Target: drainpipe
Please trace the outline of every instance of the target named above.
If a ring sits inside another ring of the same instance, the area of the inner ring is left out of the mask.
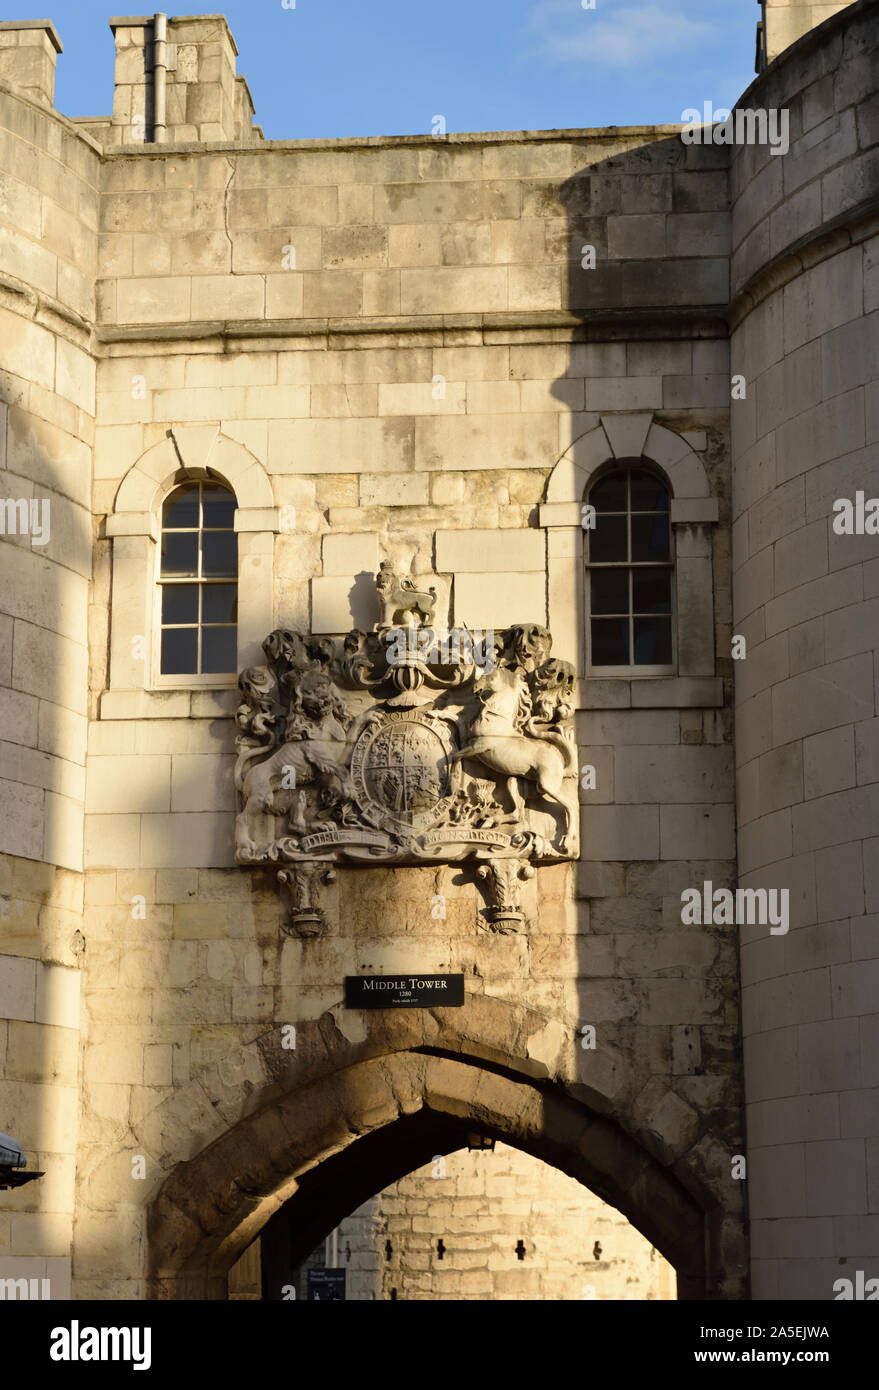
[[[156,13],[153,20],[154,38],[154,143],[165,143],[167,134],[166,117],[167,29],[167,16],[163,13]]]

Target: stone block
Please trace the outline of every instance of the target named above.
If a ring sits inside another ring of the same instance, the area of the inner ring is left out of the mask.
[[[171,758],[171,785],[170,808],[171,812],[234,811],[236,807],[233,779],[234,757],[230,755],[212,754],[176,754]]]
[[[466,406],[466,387],[464,382],[446,382],[443,386],[443,395],[435,395],[436,385],[430,381],[410,384],[380,384],[378,388],[378,415],[385,416],[464,414]]]
[[[546,622],[545,578],[542,572],[532,573],[493,571],[489,574],[481,574],[457,572],[454,577],[454,622],[458,627],[466,624],[472,628],[501,628],[518,623],[536,622],[542,624]]]
[[[412,417],[396,417],[392,419],[274,420],[269,422],[267,467],[271,474],[338,474],[340,460],[345,460],[345,473],[404,472],[412,467],[415,436]],[[454,421],[418,420],[418,425],[438,424],[447,427]]]
[[[79,971],[57,964],[41,964],[37,969],[34,1018],[36,1023],[48,1024],[64,1029],[78,1029],[80,1022],[80,985],[81,977]]]
[[[257,275],[235,275],[199,274],[192,277],[191,284],[191,317],[196,320],[210,320],[219,317],[231,319],[237,318],[252,319],[262,318],[265,312],[265,278]]]
[[[748,1181],[752,1219],[768,1218],[779,1219],[800,1217],[805,1208],[805,1146],[798,1144],[779,1144],[766,1148],[754,1148],[750,1149]]]
[[[861,1084],[858,1021],[855,1017],[800,1025],[798,1029],[799,1084],[791,1089],[808,1094],[839,1091],[857,1087]]]
[[[436,567],[439,572],[482,573],[497,571],[542,571],[545,564],[545,542],[541,531],[511,529],[502,531],[475,530],[447,531],[436,531]]]
[[[401,312],[405,314],[450,313],[472,312],[476,308],[483,312],[506,310],[508,306],[508,272],[505,266],[475,268],[442,267],[405,269],[401,271]]]
[[[6,853],[23,856],[41,855],[44,835],[44,794],[42,790],[6,780],[0,780],[0,850]]]
[[[870,779],[856,777],[854,741],[852,726],[846,726],[806,738],[803,743],[804,786],[806,799],[823,796]],[[858,730],[866,725],[857,725]]]
[[[778,1028],[744,1037],[743,1042],[744,1053],[745,1083],[751,1103],[792,1095],[800,1089],[797,1064],[798,1052],[798,1034],[810,1029],[827,1026],[821,1023],[800,1027]]]
[[[164,811],[170,809],[170,759],[163,757],[140,756],[95,757],[90,760],[85,809],[89,814],[128,813],[143,811]]]
[[[508,278],[508,307],[510,311],[560,310],[564,307],[562,277],[558,266],[540,264],[529,266],[511,265],[507,268]]]
[[[660,857],[664,859],[699,858],[732,859],[735,854],[734,806],[730,805],[711,806],[699,805],[664,805],[659,808],[660,828]]]
[[[492,413],[507,414],[518,412],[521,406],[522,389],[518,381],[467,380],[466,387],[466,409],[469,414],[483,415]]]
[[[646,748],[636,745],[617,747],[615,758],[615,800],[620,803],[681,802],[687,803],[731,801],[733,796],[732,751],[727,748],[676,747]]]
[[[426,475],[410,473],[386,473],[382,474],[362,474],[359,481],[360,506],[365,507],[425,506],[429,500],[428,490],[430,481]]]
[[[659,808],[655,806],[621,807],[619,806],[581,806],[581,858],[585,861],[617,861],[659,858]]]
[[[333,577],[311,579],[312,631],[316,633],[330,633],[343,634],[355,627],[369,632],[380,617],[373,583],[362,583],[352,577]]]
[[[368,533],[353,534],[324,534],[322,541],[322,551],[323,569],[325,576],[352,576],[365,572],[373,575],[378,571],[379,557],[379,539],[377,535]],[[373,505],[370,501],[364,505]]]
[[[514,461],[518,469],[550,469],[557,458],[556,419],[552,412],[527,416],[505,415],[423,416],[415,418],[415,469],[450,469],[455,471],[497,469],[499,459]]]
[[[132,324],[150,324],[185,321],[191,317],[191,282],[189,277],[165,277],[136,277],[118,281],[117,288],[116,313],[118,322]],[[211,303],[214,310],[218,301],[216,295]],[[199,294],[204,298],[205,290],[203,283]],[[206,312],[202,317],[214,317],[214,313]],[[204,304],[206,311],[212,306]]]
[[[840,1139],[809,1144],[805,1150],[806,1176],[806,1211],[809,1216],[832,1216],[863,1215],[866,1209],[866,1177],[864,1159],[863,1141]]]
[[[33,1022],[35,1017],[36,975],[39,963],[33,960],[3,954],[0,972],[0,1019],[15,1019]]]
[[[764,816],[803,800],[803,749],[799,743],[792,743],[773,750],[761,756],[758,762],[759,788],[759,814]]]
[[[765,619],[767,637],[787,628],[859,601],[862,596],[858,573],[852,568],[832,574],[806,584],[788,594],[766,601]],[[768,550],[763,557],[768,570]],[[764,591],[764,602],[769,590]]]
[[[857,722],[871,715],[873,673],[870,657],[865,654],[825,665],[818,670],[805,672],[788,680],[782,680],[772,689],[773,739],[777,745],[847,723]]]
[[[141,817],[142,825],[138,864],[145,868],[221,867],[229,867],[233,862],[233,819],[232,814],[212,811],[197,813],[146,814]]]
[[[833,996],[833,1011],[835,1017],[845,1017],[867,1015],[875,1010],[877,982],[879,978],[879,959],[867,960],[863,959],[851,964],[841,964],[833,967],[831,973],[831,984]]]

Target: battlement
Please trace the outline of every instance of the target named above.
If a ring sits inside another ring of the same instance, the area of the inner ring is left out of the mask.
[[[18,87],[33,99],[51,107],[54,103],[55,67],[57,56],[64,48],[52,22],[47,20],[0,21],[0,79]]]

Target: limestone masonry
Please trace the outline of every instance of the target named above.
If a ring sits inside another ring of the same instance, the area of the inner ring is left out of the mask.
[[[277,1298],[321,1261],[328,1237],[355,1298],[612,1298],[834,1299],[834,1280],[879,1277],[879,542],[868,501],[879,496],[879,0],[823,5],[766,1],[757,76],[738,106],[788,114],[789,148],[682,139],[681,126],[266,142],[223,15],[117,17],[113,114],[70,120],[53,107],[59,36],[50,21],[0,22],[0,1123],[43,1177],[0,1194],[0,1280],[49,1280],[52,1298]],[[463,974],[464,1005],[346,1008],[346,978],[412,981]],[[861,526],[835,527],[842,499]]]

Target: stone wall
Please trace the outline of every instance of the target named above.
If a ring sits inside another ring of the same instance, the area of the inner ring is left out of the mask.
[[[714,1288],[741,1286],[741,1195],[726,1175],[739,1144],[735,960],[729,933],[680,928],[680,889],[710,872],[717,882],[732,876],[730,731],[717,644],[726,629],[726,351],[715,310],[727,293],[724,151],[687,148],[668,130],[427,139],[107,151],[100,172],[100,222],[67,229],[66,250],[84,260],[81,282],[65,271],[66,294],[97,279],[98,406],[92,501],[98,535],[76,574],[76,546],[65,552],[80,609],[59,605],[46,585],[23,586],[83,633],[85,587],[94,557],[86,836],[85,997],[77,1200],[77,1293],[139,1296],[145,1287],[145,1209],[170,1171],[254,1116],[278,1091],[316,1081],[325,1067],[308,1043],[334,1018],[336,1070],[413,1043],[409,1021],[365,1022],[340,1009],[341,976],[365,969],[462,969],[468,977],[467,1015],[440,1023],[451,1050],[504,1057],[525,1075],[543,1074],[618,1122],[662,1171],[676,1165],[711,1215]],[[172,481],[211,471],[235,488],[241,515],[240,665],[248,663],[275,622],[339,633],[364,616],[360,595],[380,556],[439,581],[439,620],[485,627],[549,619],[560,655],[578,666],[581,756],[597,768],[598,790],[584,792],[584,857],[576,884],[569,869],[541,869],[526,891],[527,932],[505,938],[486,932],[478,889],[449,870],[342,871],[333,892],[326,940],[279,940],[277,892],[269,877],[232,867],[234,690],[163,684],[136,642],[150,649],[157,506]],[[639,450],[715,503],[679,515],[679,568],[713,592],[677,677],[660,685],[588,680],[578,614],[579,499],[589,468]],[[648,302],[663,309],[659,322],[628,324],[624,338],[586,341],[578,326],[584,308],[622,312]],[[650,1225],[639,1162],[621,1172],[620,1200]],[[70,166],[94,157],[89,136],[56,122]],[[84,729],[83,667],[60,683]],[[307,1042],[297,1057],[279,1056],[280,1027],[293,1022]],[[80,393],[66,345],[58,381]],[[586,272],[580,259],[586,239],[598,249],[600,269]],[[53,210],[46,193],[40,215],[50,251]],[[30,395],[42,387],[38,360],[25,374]],[[579,1046],[584,1025],[597,1028],[596,1050]],[[426,1013],[416,1026],[429,1039],[438,1022]],[[476,1027],[479,1000],[500,1005]],[[84,430],[90,397],[79,402],[75,423]],[[69,307],[88,325],[92,301]],[[26,102],[27,131],[43,131]],[[196,62],[196,85],[216,78]],[[439,892],[446,916],[429,915]],[[22,319],[19,334],[45,331]]]
[[[614,1114],[662,1164],[693,1161],[699,1185],[730,1212],[730,1250],[742,1200],[729,1160],[739,1150],[736,959],[730,931],[681,926],[680,892],[691,883],[731,881],[734,860],[728,674],[727,514],[727,355],[713,311],[727,291],[724,151],[689,147],[663,130],[563,135],[334,142],[112,156],[105,163],[99,320],[106,353],[99,365],[94,505],[113,539],[113,622],[109,671],[94,662],[102,716],[90,728],[87,850],[92,886],[85,931],[101,941],[102,969],[89,982],[88,1109],[111,1105],[121,1149],[150,1155],[146,1194],[108,1181],[82,1194],[95,1216],[126,1203],[125,1274],[139,1287],[139,1207],[168,1169],[252,1111],[280,1063],[265,1061],[283,1022],[315,1027],[332,1013],[349,1064],[378,1046],[375,1026],[340,1009],[342,976],[364,970],[464,970],[468,981],[467,1018],[443,1024],[470,1051],[472,1009],[481,995],[534,1009],[527,1039],[503,1041],[518,1066],[539,1064]],[[253,479],[267,478],[275,507],[253,562],[275,564],[270,609],[239,625],[241,665],[274,623],[336,633],[375,622],[367,585],[381,557],[439,586],[438,622],[476,627],[550,621],[558,654],[578,666],[581,758],[597,768],[597,791],[583,791],[584,852],[576,889],[567,869],[541,869],[527,891],[528,934],[501,938],[483,930],[478,889],[449,870],[341,871],[327,901],[331,924],[326,940],[279,943],[276,892],[232,868],[232,691],[161,689],[129,656],[129,635],[148,633],[155,536],[145,519],[180,467],[242,481],[238,504],[254,510]],[[681,627],[692,648],[669,683],[588,680],[577,619],[579,503],[589,465],[641,450],[713,501],[713,510],[681,513],[679,568],[697,564],[704,621]],[[630,307],[649,271],[657,302],[676,306],[656,327],[629,326],[625,341],[584,342],[577,330],[584,292],[614,313]],[[205,1112],[203,1095],[220,1069],[245,1069],[252,1098]],[[587,235],[612,262],[586,273],[579,257]],[[288,1058],[283,1073],[304,1086],[316,1065]],[[594,1053],[577,1046],[585,1024],[599,1030]],[[732,1288],[743,1274],[740,1248],[725,1269]],[[148,923],[132,921],[129,899],[144,897]],[[444,920],[429,915],[437,891],[448,902]],[[101,1126],[87,1121],[101,1162]],[[392,1048],[411,1030],[391,1026]]]
[[[764,6],[768,62],[772,61],[800,38],[850,4],[852,0],[838,0],[834,3],[817,3],[813,0],[765,0]]]
[[[674,1272],[660,1254],[616,1211],[566,1175],[517,1150],[498,1143],[494,1152],[459,1152],[425,1166],[381,1192],[343,1221],[338,1229],[339,1265],[347,1269],[348,1300],[499,1300],[666,1299],[674,1297]]]
[[[53,1298],[69,1293],[78,1107],[80,965],[82,961],[82,852],[86,746],[89,589],[92,568],[91,453],[94,435],[94,363],[90,353],[97,252],[99,150],[51,109],[57,39],[50,25],[2,25],[0,38],[0,504],[6,500],[0,554],[0,1106],[4,1128],[20,1141],[30,1167],[45,1170],[47,1176],[5,1196],[0,1231],[0,1267],[4,1276],[50,1278]]]
[[[747,399],[733,405],[734,623],[749,644],[736,681],[740,881],[790,889],[791,931],[787,937],[742,929],[742,1010],[750,1162],[749,1185],[755,1297],[828,1299],[835,1279],[875,1267],[879,1256],[879,1142],[875,1125],[879,894],[874,865],[879,830],[876,536],[835,534],[834,501],[879,493],[879,277],[879,228],[875,209],[879,158],[876,85],[876,6],[857,7],[776,64],[742,99],[742,104],[790,109],[791,151],[783,161],[759,146],[736,150],[733,165],[733,370],[747,377]]]
[[[259,144],[226,24],[217,15],[172,21],[168,145],[137,143],[132,118],[149,114],[148,26],[118,24],[114,115],[74,124],[53,113],[47,64],[23,66],[24,92],[0,87],[3,267],[0,433],[9,496],[52,500],[49,544],[7,536],[0,547],[0,700],[4,701],[5,871],[6,1124],[58,1182],[13,1196],[13,1253],[55,1259],[68,1253],[76,1157],[76,1295],[226,1296],[226,1274],[275,1210],[315,1185],[330,1230],[333,1171],[375,1141],[375,1192],[400,1179],[380,1141],[417,1119],[421,1141],[470,1122],[568,1173],[614,1204],[677,1265],[681,1294],[738,1297],[745,1291],[739,997],[734,928],[682,923],[682,890],[735,882],[732,674],[739,694],[739,855],[746,885],[799,884],[791,939],[743,940],[752,1176],[759,1296],[827,1296],[815,1250],[856,1259],[876,1209],[868,1123],[870,914],[876,911],[866,840],[875,757],[871,570],[865,544],[830,532],[827,499],[863,482],[877,442],[868,337],[874,304],[875,70],[869,47],[876,0],[863,0],[776,65],[742,102],[792,105],[792,154],[682,142],[676,127]],[[224,479],[237,495],[240,564],[239,669],[259,659],[261,641],[275,624],[337,634],[375,621],[370,582],[381,557],[437,586],[440,624],[548,623],[558,656],[576,665],[579,757],[597,778],[582,794],[581,861],[539,869],[524,890],[522,932],[490,933],[480,887],[458,868],[342,869],[326,895],[327,934],[305,941],[283,935],[273,873],[233,866],[235,689],[209,680],[169,681],[154,666],[156,563],[160,502],[176,481]],[[675,543],[678,657],[668,677],[603,679],[587,664],[580,503],[604,466],[643,456],[669,480]],[[341,1006],[344,974],[412,969],[465,973],[466,1008],[360,1015]],[[77,1121],[52,1129],[40,1117],[72,1112],[73,1068],[77,982],[85,986]],[[750,383],[734,415],[734,475],[729,448],[730,366]],[[59,1219],[24,1220],[49,1191]],[[731,633],[747,636],[748,661],[731,661]],[[730,598],[730,526],[736,516],[735,603]],[[735,336],[729,359],[730,236]]]

